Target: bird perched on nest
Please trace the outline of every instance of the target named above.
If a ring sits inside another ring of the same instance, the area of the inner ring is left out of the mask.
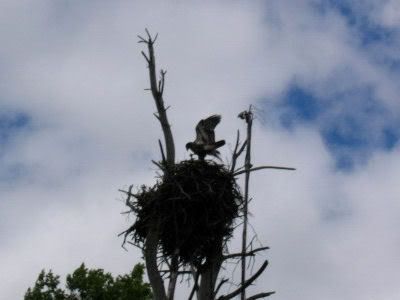
[[[215,142],[215,134],[214,130],[217,125],[221,119],[221,115],[213,115],[205,119],[199,121],[196,127],[196,138],[194,142],[190,142],[186,144],[186,149],[189,150],[189,149],[198,156],[200,160],[204,160],[206,155],[211,155],[216,157],[220,160],[219,153],[217,149],[225,144],[225,140],[222,140]]]

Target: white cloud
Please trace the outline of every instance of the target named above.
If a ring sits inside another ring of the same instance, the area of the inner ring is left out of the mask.
[[[327,155],[322,155],[324,149],[317,137],[303,134],[291,135],[289,144],[270,143],[269,150],[278,153],[284,149],[285,153],[289,153],[287,161],[294,157],[298,161],[290,163],[299,168],[294,174],[279,174],[275,172],[270,174],[254,175],[253,183],[257,186],[268,185],[264,190],[256,189],[256,194],[253,202],[254,222],[261,239],[271,246],[270,255],[271,267],[265,276],[269,288],[276,289],[281,297],[288,299],[307,299],[321,297],[325,299],[362,299],[392,299],[399,291],[396,281],[399,275],[396,264],[399,245],[396,233],[399,217],[399,208],[396,199],[398,188],[394,181],[399,170],[398,161],[398,149],[389,154],[379,154],[368,165],[352,174],[347,174],[332,172]],[[276,133],[277,139],[283,135]]]
[[[385,25],[389,27],[397,28],[398,29],[400,25],[400,4],[399,2],[394,0],[390,0],[383,6],[382,13],[382,20]]]

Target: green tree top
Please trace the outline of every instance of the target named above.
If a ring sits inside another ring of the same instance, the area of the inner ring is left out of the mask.
[[[53,274],[51,270],[46,273],[44,269],[40,273],[33,288],[28,288],[24,298],[26,300],[147,300],[152,298],[152,292],[149,284],[143,281],[144,268],[144,264],[137,264],[129,274],[124,275],[120,275],[114,278],[110,273],[105,273],[103,269],[87,269],[83,263],[72,274],[68,274],[66,278],[66,289],[59,288],[60,280],[60,276]]]

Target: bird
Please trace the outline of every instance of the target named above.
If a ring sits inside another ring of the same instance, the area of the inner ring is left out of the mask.
[[[195,129],[196,131],[196,139],[192,142],[188,142],[186,145],[186,150],[190,150],[197,155],[200,160],[204,161],[205,155],[211,155],[216,157],[220,160],[218,148],[225,145],[225,140],[222,140],[215,142],[215,134],[214,130],[215,128],[221,120],[221,115],[216,115],[216,114],[208,117],[199,121]]]

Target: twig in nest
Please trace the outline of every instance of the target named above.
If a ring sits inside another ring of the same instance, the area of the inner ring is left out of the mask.
[[[137,210],[136,209],[133,205],[130,200],[132,196],[135,197],[135,196],[136,195],[132,194],[132,191],[133,185],[130,185],[128,191],[126,191],[119,189],[119,191],[124,193],[127,194],[127,198],[125,202],[126,206],[127,206],[133,211]]]
[[[162,166],[160,163],[159,163],[153,160],[152,159],[152,163],[156,165],[159,169],[164,170],[163,164]]]

